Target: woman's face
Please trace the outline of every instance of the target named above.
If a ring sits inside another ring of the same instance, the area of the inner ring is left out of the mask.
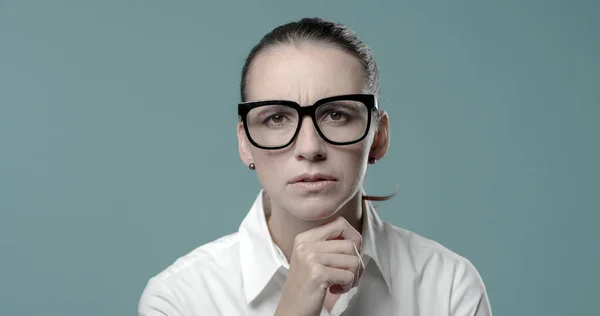
[[[310,117],[304,117],[301,122],[301,128],[294,142],[286,148],[275,150],[264,150],[251,145],[240,122],[238,126],[239,149],[242,160],[245,164],[254,163],[259,181],[270,199],[274,209],[282,209],[305,221],[323,220],[332,216],[360,191],[369,156],[379,160],[386,153],[388,142],[387,115],[381,111],[382,129],[376,134],[376,127],[371,129],[367,137],[360,142],[351,145],[339,146],[330,144],[320,137]],[[292,100],[303,106],[310,105],[322,98],[339,95],[365,93],[364,70],[358,59],[332,46],[306,44],[300,47],[292,45],[282,45],[265,50],[257,56],[248,74],[247,101],[270,100]],[[294,181],[303,175],[316,178],[328,178],[330,181],[316,181],[311,183]]]

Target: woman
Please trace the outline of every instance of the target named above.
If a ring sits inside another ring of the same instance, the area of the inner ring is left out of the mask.
[[[239,151],[242,161],[255,172],[263,188],[237,232],[202,246],[183,257],[148,282],[139,304],[139,315],[342,315],[492,315],[485,288],[477,271],[469,261],[431,240],[381,221],[369,200],[387,199],[363,195],[362,184],[368,164],[374,164],[386,154],[389,142],[388,114],[378,108],[378,74],[371,50],[345,26],[315,18],[302,20],[275,28],[250,52],[242,72],[238,131]]]

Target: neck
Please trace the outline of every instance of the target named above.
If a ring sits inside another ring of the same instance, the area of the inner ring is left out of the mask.
[[[295,237],[299,234],[324,224],[330,221],[335,217],[343,216],[360,234],[362,229],[363,210],[362,205],[362,192],[360,189],[355,196],[350,200],[334,215],[330,218],[317,221],[306,221],[296,217],[287,211],[279,207],[265,196],[263,204],[268,215],[267,222],[273,240],[282,251],[289,263],[290,262],[294,244]]]

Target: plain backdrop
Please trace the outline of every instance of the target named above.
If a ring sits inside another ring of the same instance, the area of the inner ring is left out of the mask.
[[[135,315],[138,299],[148,279],[191,250],[223,235],[235,232],[260,189],[256,176],[239,161],[235,131],[239,76],[244,58],[255,43],[274,26],[306,16],[320,16],[350,25],[374,51],[381,73],[381,104],[391,118],[391,149],[386,157],[367,171],[366,190],[371,194],[399,193],[393,200],[379,204],[378,211],[385,220],[435,240],[473,261],[484,279],[495,315],[589,315],[597,313],[597,298],[600,293],[599,212],[600,26],[598,1],[204,1],[19,1],[0,1],[0,315]]]

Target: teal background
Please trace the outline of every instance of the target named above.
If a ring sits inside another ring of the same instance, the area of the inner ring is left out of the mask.
[[[388,155],[368,171],[366,188],[369,194],[387,194],[400,187],[397,197],[379,205],[380,216],[394,224],[420,233],[471,259],[485,280],[495,315],[595,315],[600,288],[599,175],[600,38],[599,3],[594,1],[163,1],[0,1],[0,315],[135,315],[139,297],[147,280],[193,248],[236,230],[260,188],[256,176],[239,161],[235,131],[239,75],[245,56],[261,36],[277,25],[306,16],[320,16],[350,25],[373,49],[381,72],[382,105],[391,116],[392,142]]]

